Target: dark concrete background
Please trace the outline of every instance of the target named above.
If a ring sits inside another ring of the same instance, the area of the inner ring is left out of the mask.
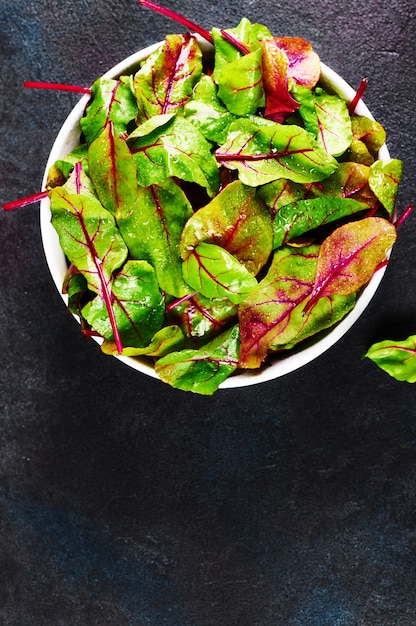
[[[55,290],[43,257],[36,205],[0,216],[0,624],[7,626],[137,626],[412,626],[416,624],[415,387],[390,378],[361,356],[374,340],[416,333],[416,252],[414,215],[403,227],[382,286],[363,316],[339,343],[313,363],[274,382],[238,390],[221,390],[211,399],[183,393],[132,371],[85,340]],[[64,93],[22,90],[23,80],[43,80],[90,85],[97,76],[133,51],[181,28],[130,0],[2,0],[0,4],[1,95],[0,196],[3,203],[38,191],[47,155],[58,129],[78,97]],[[267,24],[275,34],[303,36],[311,42],[323,60],[356,87],[365,75],[371,80],[364,100],[387,129],[390,152],[406,163],[399,205],[401,209],[416,199],[414,101],[416,93],[415,0],[288,0],[179,2],[170,0],[168,5],[207,27],[234,27],[242,16]]]

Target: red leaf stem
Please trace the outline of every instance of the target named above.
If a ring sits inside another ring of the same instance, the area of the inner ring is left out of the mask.
[[[407,206],[407,207],[402,214],[394,223],[395,228],[397,229],[409,216],[413,211],[415,206],[411,204]]]
[[[368,78],[363,78],[358,88],[354,97],[350,103],[348,109],[350,115],[353,114],[356,108],[359,101],[362,97],[367,87],[368,83]]]
[[[195,291],[171,302],[166,308],[166,311],[169,312],[184,302],[185,302],[193,298],[193,297],[199,292]]]
[[[3,204],[3,209],[7,211],[16,209],[33,204],[39,201],[48,196],[48,191],[43,191],[20,199]]]
[[[212,44],[213,40],[211,33],[190,20],[168,8],[162,6],[156,3],[151,0],[138,0],[138,4],[147,8],[149,8],[178,22],[187,28],[197,33],[202,37]]]
[[[242,43],[238,40],[232,35],[225,30],[221,30],[221,35],[228,41],[244,54],[249,54],[250,50]]]
[[[90,88],[85,87],[76,85],[72,85],[57,83],[53,83],[41,81],[27,81],[22,84],[26,88],[35,88],[55,90],[84,93],[85,94],[90,94],[91,91]]]

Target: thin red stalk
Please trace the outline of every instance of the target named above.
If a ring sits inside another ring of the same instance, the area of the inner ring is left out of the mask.
[[[413,211],[415,206],[411,204],[407,206],[407,207],[402,214],[394,223],[395,228],[397,229],[409,216]]]
[[[197,33],[202,37],[212,44],[213,40],[211,33],[197,24],[177,13],[172,10],[162,6],[150,0],[138,0],[138,4],[147,8],[149,8],[178,22],[187,28]]]
[[[179,305],[193,298],[197,293],[196,291],[194,292],[186,295],[172,302],[166,307],[166,311],[169,312],[171,311]]]
[[[90,94],[91,90],[88,88],[82,86],[57,83],[53,83],[41,81],[27,81],[22,84],[26,88],[35,88],[55,90],[84,93],[85,94]]]
[[[48,193],[47,191],[44,191],[13,201],[3,204],[3,209],[7,211],[16,209],[33,204],[47,197]]]
[[[364,78],[361,82],[358,88],[354,97],[350,103],[348,108],[349,114],[353,114],[356,108],[359,101],[362,97],[367,87],[368,83],[368,78]]]
[[[243,53],[241,54],[249,54],[250,50],[242,43],[238,40],[232,35],[226,31],[225,30],[221,30],[221,35],[235,47]]]

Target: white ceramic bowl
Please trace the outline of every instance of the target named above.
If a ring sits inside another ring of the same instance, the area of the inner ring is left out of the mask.
[[[342,321],[314,341],[307,343],[305,347],[286,356],[278,356],[271,364],[256,370],[240,370],[221,384],[219,388],[236,388],[256,384],[274,379],[289,373],[299,368],[315,359],[335,344],[351,327],[361,315],[374,295],[383,277],[385,269],[380,269],[375,274],[360,295],[354,308],[344,317]],[[40,213],[40,222],[42,239],[47,262],[55,284],[65,303],[67,304],[67,297],[62,292],[62,286],[67,267],[65,256],[60,246],[57,234],[51,223],[51,216],[49,198],[41,200]],[[56,138],[49,156],[45,170],[42,189],[46,189],[47,173],[55,161],[62,158],[78,145],[81,132],[79,121],[89,100],[89,95],[84,95],[68,116]],[[141,62],[164,42],[160,42],[139,51],[122,61],[107,72],[104,76],[113,78],[133,72]],[[356,93],[341,77],[324,64],[321,64],[321,78],[324,84],[349,102]],[[115,356],[122,362],[144,374],[158,378],[150,359]],[[372,115],[361,99],[356,109],[357,113],[374,119]],[[390,159],[387,147],[383,145],[378,157],[383,160]],[[206,41],[197,36],[204,53],[213,49]],[[99,338],[95,338],[99,344],[103,341]]]

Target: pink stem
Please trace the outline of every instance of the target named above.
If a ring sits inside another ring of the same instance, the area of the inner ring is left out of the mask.
[[[212,36],[209,32],[190,20],[175,12],[156,3],[151,0],[138,0],[138,3],[142,6],[149,8],[174,20],[181,24],[187,28],[197,33],[202,37],[212,44],[213,40]]]
[[[232,35],[226,31],[225,30],[221,30],[221,35],[235,47],[244,55],[249,54],[250,50],[242,43],[238,40]]]
[[[48,191],[43,191],[20,199],[3,204],[3,209],[7,211],[12,210],[26,206],[34,203],[40,201],[48,196]]]
[[[413,211],[414,209],[414,205],[410,204],[404,211],[400,217],[394,222],[394,225],[396,229],[406,220]]]
[[[171,311],[179,305],[193,298],[197,293],[196,291],[194,292],[186,295],[172,302],[166,307],[166,311],[169,312]]]
[[[22,85],[26,88],[36,88],[45,89],[58,90],[72,92],[77,92],[86,94],[90,94],[91,90],[88,88],[76,85],[70,85],[58,83],[54,83],[39,81],[27,81]]]

